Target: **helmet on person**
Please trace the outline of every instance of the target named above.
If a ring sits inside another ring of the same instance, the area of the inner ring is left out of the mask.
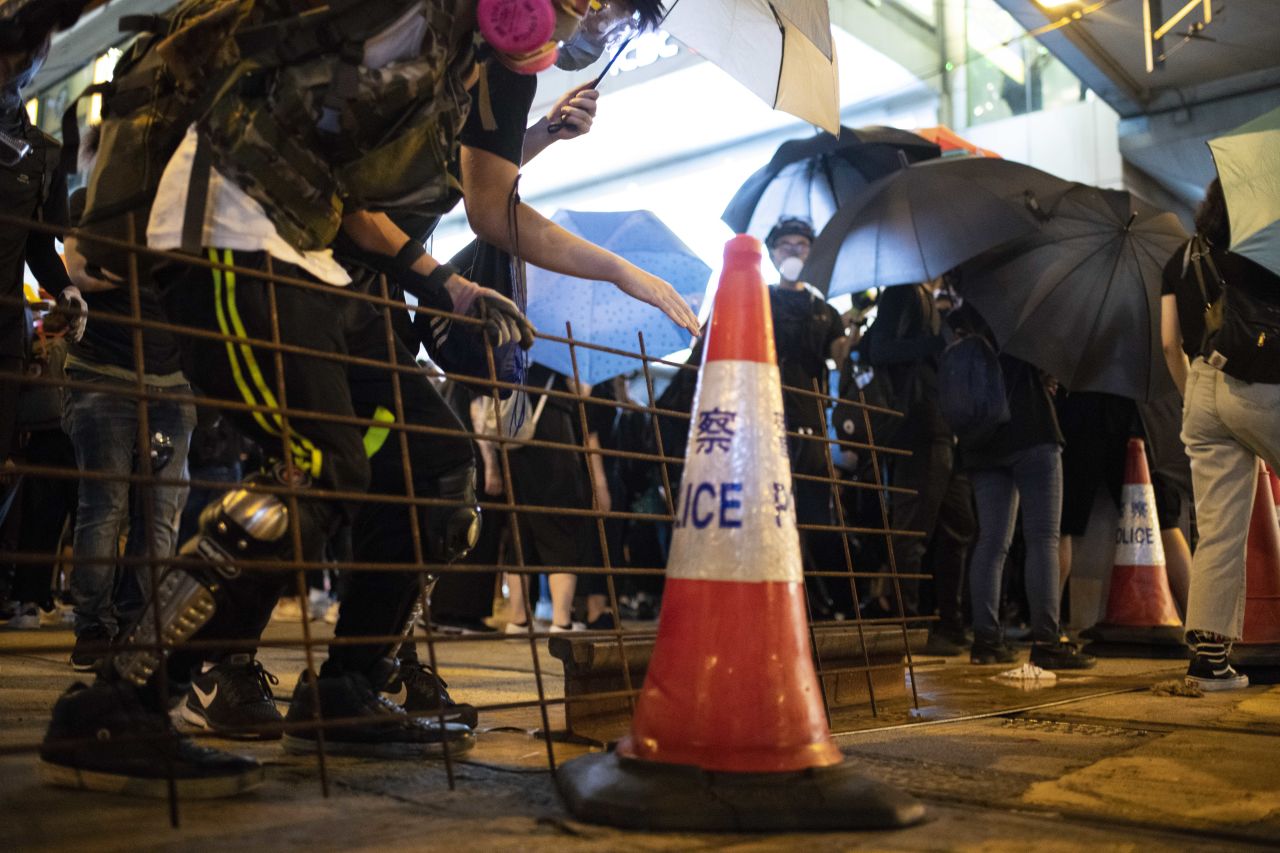
[[[764,242],[767,249],[772,250],[777,241],[787,236],[802,236],[812,243],[815,238],[814,228],[809,220],[799,217],[783,216],[774,226],[767,235]]]

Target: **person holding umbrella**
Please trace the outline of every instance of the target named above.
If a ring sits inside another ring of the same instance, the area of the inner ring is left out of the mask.
[[[1190,461],[1199,537],[1193,557],[1187,607],[1186,638],[1195,653],[1185,679],[1205,690],[1227,690],[1248,687],[1248,677],[1236,671],[1228,661],[1232,643],[1242,636],[1245,595],[1245,550],[1258,473],[1257,456],[1275,468],[1280,462],[1280,423],[1274,415],[1280,404],[1280,358],[1267,340],[1280,313],[1280,278],[1246,257],[1226,250],[1232,233],[1221,181],[1213,180],[1196,215],[1196,235],[1165,265],[1162,295],[1161,336],[1167,367],[1184,399],[1182,437]],[[1231,332],[1248,329],[1246,352],[1231,346]]]

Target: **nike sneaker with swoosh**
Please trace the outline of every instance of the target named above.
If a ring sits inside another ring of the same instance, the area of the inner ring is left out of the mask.
[[[276,706],[271,687],[279,682],[277,678],[265,670],[252,654],[234,654],[227,657],[204,672],[193,677],[190,691],[180,713],[184,721],[229,738],[271,740],[280,738],[283,719]]]
[[[418,661],[401,659],[397,674],[382,692],[412,715],[439,721],[442,707],[445,722],[458,722],[474,729],[478,722],[478,712],[472,705],[455,702],[448,693],[447,684],[429,666]]]
[[[413,716],[374,689],[367,677],[359,672],[320,677],[313,683],[305,672],[299,679],[291,701],[286,721],[288,729],[281,742],[287,753],[310,754],[318,751],[315,723],[317,715],[316,697],[318,693],[320,719],[336,721],[324,724],[324,751],[329,754],[391,759],[411,759],[443,755],[446,749],[454,756],[474,746],[475,736],[467,725]]]

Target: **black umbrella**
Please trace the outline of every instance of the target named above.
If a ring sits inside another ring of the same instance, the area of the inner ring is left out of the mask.
[[[1076,184],[1047,208],[1048,216],[1039,232],[965,266],[959,285],[960,294],[972,301],[989,324],[1003,350],[1045,370],[1072,390],[1102,391],[1141,400],[1155,399],[1173,388],[1162,354],[1160,331],[1161,276],[1164,265],[1188,236],[1175,216],[1132,197],[1128,192],[1102,189]]]
[[[1006,160],[959,156],[914,164],[872,184],[845,203],[816,238],[801,277],[830,296],[887,286],[928,281],[995,247],[1035,232],[1045,200],[1053,200],[1070,185],[1066,182],[1026,165]]]
[[[784,215],[807,218],[819,230],[845,199],[874,180],[901,168],[903,161],[914,162],[939,157],[938,146],[913,133],[889,127],[875,126],[857,129],[843,128],[838,138],[825,131],[805,139],[788,141],[780,146],[768,164],[752,175],[735,194],[721,217],[736,233],[747,233],[762,237]]]

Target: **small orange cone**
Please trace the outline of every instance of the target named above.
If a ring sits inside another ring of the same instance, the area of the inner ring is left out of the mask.
[[[1163,548],[1155,507],[1155,498],[1147,465],[1144,442],[1139,438],[1130,438],[1128,445],[1120,516],[1116,536],[1116,550],[1105,617],[1102,622],[1081,635],[1094,641],[1089,647],[1090,653],[1132,656],[1180,657],[1185,654],[1182,624],[1169,585]]]
[[[1263,465],[1257,488],[1250,524],[1246,557],[1246,596],[1243,639],[1233,646],[1232,661],[1241,667],[1280,666],[1280,529],[1276,521],[1276,475]]]
[[[657,638],[630,732],[613,753],[589,755],[566,763],[556,772],[568,809],[583,820],[651,830],[748,830],[887,828],[909,825],[923,819],[924,807],[910,796],[857,775],[831,740],[808,637],[800,550],[791,491],[781,393],[767,289],[760,272],[762,250],[759,241],[741,234],[728,242],[698,383]]]

